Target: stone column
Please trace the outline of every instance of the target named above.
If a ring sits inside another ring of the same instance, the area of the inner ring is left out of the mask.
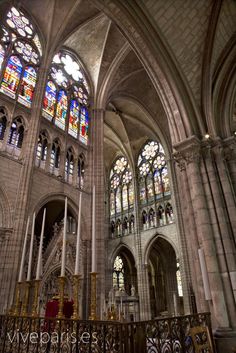
[[[228,307],[229,316],[231,323],[236,322],[236,308],[235,304],[236,292],[236,254],[235,243],[233,235],[233,228],[234,226],[231,221],[235,216],[235,207],[227,176],[223,159],[221,153],[218,143],[215,147],[208,146],[204,151],[204,166],[202,174],[205,175],[206,194],[209,194],[208,198],[212,203],[212,207],[210,207],[210,214],[213,221],[214,235],[219,266],[225,290],[226,303]],[[229,209],[233,213],[231,217],[229,215]]]
[[[174,215],[175,222],[177,231],[178,241],[179,254],[175,256],[179,259],[181,276],[183,291],[183,295],[184,313],[187,314],[191,313],[191,309],[190,292],[189,284],[192,283],[191,276],[191,271],[189,265],[191,257],[188,256],[188,247],[187,240],[185,234],[184,224],[189,218],[188,214],[191,209],[190,203],[186,200],[186,196],[187,192],[183,193],[178,191],[182,189],[181,181],[185,175],[185,168],[183,170],[179,168],[175,169],[173,164],[173,160],[168,160],[167,162],[169,173],[172,177],[170,181],[171,181],[171,185],[172,195],[171,199]],[[188,187],[188,183],[184,182],[185,187]],[[179,181],[179,189],[178,186],[177,181]]]
[[[179,154],[174,156],[177,165],[176,172],[178,183],[178,191],[176,194],[176,200],[179,200],[179,207],[177,207],[177,212],[179,209],[178,220],[178,224],[182,224],[184,234],[183,232],[181,239],[183,243],[182,247],[186,266],[190,266],[191,278],[185,279],[188,280],[187,286],[188,290],[187,294],[191,303],[191,311],[194,311],[195,309],[192,304],[192,297],[194,293],[198,312],[199,311],[208,311],[209,307],[206,301],[204,296],[203,283],[198,254],[197,250],[199,247],[199,243],[194,215],[193,206],[190,193],[189,181],[187,176],[186,167],[186,162]],[[184,286],[182,290],[185,290]],[[180,265],[181,267],[181,260]]]
[[[78,186],[78,157],[76,156],[74,156],[74,162],[73,177],[73,181],[72,183],[74,187]]]
[[[99,300],[98,305],[98,309],[97,313],[101,313],[101,305],[103,305],[105,297],[105,237],[105,229],[104,225],[105,221],[105,197],[104,174],[104,121],[105,111],[102,109],[94,109],[92,113],[91,125],[92,133],[92,164],[91,187],[91,191],[94,184],[95,186],[95,195],[96,209],[95,213],[96,231],[96,255],[98,278],[97,288],[97,292]],[[91,196],[92,199],[92,193]]]
[[[144,259],[142,253],[145,251],[142,248],[141,232],[142,228],[141,223],[141,218],[139,206],[139,199],[138,180],[138,176],[135,168],[133,176],[134,196],[134,202],[135,224],[135,232],[134,236],[136,255],[135,262],[136,260],[137,274],[138,292],[139,296],[140,312],[140,320],[147,320],[151,318],[150,296],[149,289],[148,266]]]
[[[187,141],[183,147],[181,152],[187,163],[186,171],[190,187],[190,192],[193,208],[194,215],[199,242],[200,247],[204,250],[207,267],[210,286],[212,297],[212,303],[213,307],[212,313],[214,316],[217,326],[223,328],[230,327],[229,315],[227,307],[224,289],[218,261],[216,254],[216,249],[212,226],[207,200],[203,186],[203,181],[200,166],[201,161],[200,146],[200,141],[195,137],[188,141]]]

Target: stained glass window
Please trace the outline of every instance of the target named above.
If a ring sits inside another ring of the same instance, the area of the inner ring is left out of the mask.
[[[89,119],[88,110],[84,107],[82,108],[81,109],[80,126],[80,141],[84,143],[85,144],[87,144],[88,139],[88,135]]]
[[[37,76],[36,71],[33,67],[26,67],[24,73],[23,77],[21,81],[18,97],[18,101],[23,104],[29,107],[30,107],[32,102],[36,81]]]
[[[66,121],[67,115],[67,106],[68,104],[67,99],[67,95],[65,91],[64,90],[60,90],[58,96],[58,98],[56,112],[55,124],[64,130],[65,128]]]
[[[70,105],[69,123],[69,131],[68,129],[69,134],[70,134],[76,138],[78,136],[79,118],[79,106],[78,102],[74,99],[72,99]]]
[[[134,204],[134,194],[133,185],[131,182],[129,185],[128,195],[129,199],[129,207],[132,208]]]
[[[37,78],[37,71],[42,54],[42,48],[39,37],[31,21],[20,10],[15,7],[11,7],[7,13],[3,24],[1,24],[3,33],[1,40],[2,44],[0,44],[0,68],[3,72],[3,76],[1,84],[0,91],[14,99],[17,98],[20,103],[30,108],[32,101]],[[7,53],[6,64],[2,68],[5,49],[7,46]]]
[[[43,102],[43,111],[42,113],[44,117],[50,120],[54,117],[55,112],[56,96],[57,91],[56,88],[55,84],[51,81],[48,81],[47,84]]]
[[[110,213],[112,217],[115,213],[115,196],[114,191],[111,191],[110,198]]]
[[[21,75],[22,69],[22,64],[20,60],[17,56],[11,56],[8,61],[4,74],[2,81],[1,87],[0,91],[6,94],[12,98],[15,98],[16,94],[16,91],[18,87]]]
[[[117,221],[118,218],[122,222],[122,226],[119,231],[117,227],[117,235],[120,235],[122,227],[125,229],[131,228],[127,225],[125,225],[125,220],[129,219],[128,214],[132,210],[134,202],[134,195],[132,181],[132,173],[128,162],[125,157],[118,157],[115,161],[111,169],[110,176],[110,212],[111,222],[116,221],[114,222],[118,228]]]
[[[118,289],[123,289],[124,287],[124,264],[122,259],[121,256],[117,256],[115,259],[113,269],[113,287],[115,287]]]
[[[8,139],[8,144],[18,148],[21,148],[22,146],[24,135],[24,127],[22,123],[21,118],[18,118],[14,120],[11,126]]]
[[[64,50],[62,50],[54,56],[49,74],[49,80],[46,88],[42,115],[55,123],[59,127],[64,130],[68,125],[68,134],[79,140],[87,146],[88,140],[89,119],[88,106],[89,88],[80,64],[78,62],[73,56]]]
[[[139,183],[139,192],[140,202],[143,207],[147,207],[148,211],[152,208],[151,207],[158,209],[157,216],[158,214],[158,219],[157,224],[164,225],[166,221],[163,213],[164,207],[164,200],[170,196],[170,190],[169,179],[164,150],[161,144],[154,141],[150,141],[145,144],[140,153],[138,159]]]

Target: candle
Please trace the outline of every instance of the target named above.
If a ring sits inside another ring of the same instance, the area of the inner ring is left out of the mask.
[[[93,187],[93,193],[92,216],[92,272],[96,272],[96,231],[95,226],[96,228],[95,219],[95,208],[96,210],[95,203],[95,184]]]
[[[33,215],[32,225],[31,238],[30,244],[29,257],[28,269],[27,274],[27,281],[30,281],[31,279],[31,274],[32,262],[33,248],[34,236],[35,220],[35,212]]]
[[[22,254],[20,267],[19,276],[18,282],[22,282],[23,276],[23,271],[25,259],[26,247],[27,243],[27,239],[29,224],[29,217],[28,217],[26,229],[24,241]]]
[[[38,255],[38,260],[36,272],[36,280],[38,280],[40,279],[41,271],[41,262],[42,256],[43,240],[44,234],[45,222],[46,212],[46,208],[44,208],[43,219],[41,230],[40,241]]]
[[[123,299],[121,295],[120,299],[121,297],[121,303],[120,308],[121,306],[121,313],[123,310]]]
[[[201,249],[198,249],[199,258],[200,262],[201,271],[202,273],[203,283],[205,295],[205,299],[207,300],[211,300],[211,293],[209,281],[207,269],[203,249],[199,248]]]
[[[75,275],[78,275],[79,273],[79,264],[80,246],[80,235],[81,221],[81,217],[82,199],[82,192],[80,192],[79,201],[79,206],[78,219],[77,232],[77,236],[76,253],[75,271]]]
[[[65,267],[66,249],[66,241],[67,223],[67,196],[65,199],[64,220],[64,225],[63,236],[62,253],[61,273],[61,277],[64,277],[65,275]]]

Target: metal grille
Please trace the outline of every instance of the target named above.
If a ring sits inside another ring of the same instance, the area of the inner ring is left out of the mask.
[[[0,316],[0,353],[7,353],[100,353],[195,353],[197,352],[194,340],[191,334],[192,328],[195,328],[194,332],[196,333],[197,328],[208,328],[209,335],[208,340],[212,341],[211,332],[210,313],[203,313],[189,316],[160,319],[144,322],[130,323],[126,323],[95,321],[79,321],[59,319],[51,319],[24,317]]]

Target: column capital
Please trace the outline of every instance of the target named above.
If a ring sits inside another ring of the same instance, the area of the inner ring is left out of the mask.
[[[228,138],[223,141],[223,158],[227,161],[232,161],[236,160],[236,136],[231,136],[233,137]]]
[[[185,140],[180,143],[174,145],[174,150],[173,157],[179,167],[181,171],[185,170],[187,165],[194,162],[194,163],[198,163],[199,162],[202,155],[201,154],[201,141],[195,136],[193,136]]]

